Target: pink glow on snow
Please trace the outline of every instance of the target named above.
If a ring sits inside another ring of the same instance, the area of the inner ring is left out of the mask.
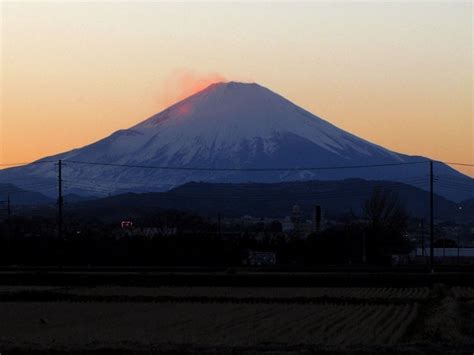
[[[221,74],[215,73],[199,74],[189,70],[178,70],[171,74],[165,81],[163,92],[160,99],[162,105],[167,106],[177,102],[202,90],[214,83],[227,81]]]
[[[184,104],[180,104],[176,109],[177,114],[181,116],[189,113],[191,109],[191,105],[188,103],[182,103]]]

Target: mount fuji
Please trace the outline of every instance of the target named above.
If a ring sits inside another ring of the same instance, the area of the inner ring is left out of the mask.
[[[105,138],[84,147],[41,159],[29,165],[0,170],[0,182],[26,184],[29,189],[53,195],[57,177],[57,169],[53,162],[61,159],[64,163],[63,172],[64,186],[68,193],[100,195],[127,192],[163,191],[191,181],[214,182],[273,182],[307,180],[338,180],[350,178],[404,182],[422,188],[428,188],[429,159],[418,156],[410,156],[394,152],[360,138],[341,129],[297,106],[281,96],[257,84],[229,82],[214,84],[130,128],[117,131]],[[462,191],[448,185],[436,186],[436,193],[455,201],[474,197],[474,180],[438,161],[435,165],[435,175],[463,187]],[[387,165],[374,167],[357,167],[362,165]],[[119,165],[131,165],[135,167],[125,167]]]

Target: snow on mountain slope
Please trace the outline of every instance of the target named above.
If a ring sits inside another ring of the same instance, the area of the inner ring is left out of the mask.
[[[131,129],[153,138],[149,143],[151,148],[171,147],[166,153],[171,160],[174,153],[183,152],[182,163],[189,163],[193,158],[197,146],[200,150],[199,154],[208,158],[219,155],[219,152],[238,153],[242,148],[258,150],[271,156],[278,148],[278,142],[289,136],[297,136],[307,140],[321,148],[344,158],[346,150],[354,150],[359,153],[368,156],[372,155],[371,148],[375,148],[387,155],[397,159],[397,155],[345,132],[304,110],[280,96],[257,84],[244,84],[232,82],[226,84],[221,83],[212,85],[205,90],[181,102],[133,127]]]
[[[393,164],[426,160],[420,157],[412,157],[396,153],[357,137],[304,110],[277,94],[257,84],[247,84],[230,82],[214,84],[138,124],[128,129],[119,131],[93,144],[45,159],[50,160],[63,159],[66,163],[64,172],[67,188],[76,193],[100,193],[128,191],[143,191],[164,190],[189,181],[229,182],[255,181],[266,182],[315,179],[340,179],[356,177],[370,179],[380,179],[407,182],[427,187],[428,163],[379,168],[258,172],[254,171],[231,171],[151,169],[78,164],[77,161],[98,163],[214,169],[302,168],[328,166],[348,166],[372,164]],[[10,181],[19,177],[52,183],[56,175],[53,164],[44,163],[0,171],[0,181]],[[442,164],[437,164],[437,172],[469,184],[473,184],[473,180]],[[455,191],[438,191],[451,199],[461,199]]]

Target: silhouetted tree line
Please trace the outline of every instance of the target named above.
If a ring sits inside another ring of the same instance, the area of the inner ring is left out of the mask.
[[[134,220],[136,226],[164,226],[175,229],[175,235],[157,235],[152,237],[143,235],[128,235],[116,225],[107,224],[96,221],[82,221],[69,216],[66,221],[62,240],[57,238],[55,218],[35,217],[13,217],[0,223],[0,265],[81,265],[106,266],[240,266],[246,250],[276,252],[277,263],[283,265],[327,265],[368,263],[373,264],[388,264],[392,254],[405,253],[410,250],[410,245],[403,235],[408,221],[408,217],[394,195],[382,190],[375,190],[372,197],[364,203],[365,220],[348,220],[340,226],[327,229],[319,233],[313,233],[303,240],[281,232],[281,224],[277,221],[269,225],[259,224],[235,230],[229,230],[218,225],[216,221],[211,221],[197,215],[175,211],[166,211],[155,216]]]

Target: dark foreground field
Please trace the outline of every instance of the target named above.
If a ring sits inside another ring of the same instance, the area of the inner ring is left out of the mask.
[[[339,351],[404,352],[444,353],[448,352],[471,353],[474,349],[474,287],[437,283],[413,287],[410,277],[408,286],[324,286],[260,287],[252,285],[227,286],[171,285],[160,284],[143,286],[110,284],[80,285],[65,285],[63,278],[59,284],[39,273],[37,285],[8,285],[4,281],[0,287],[0,353],[5,354],[26,352],[49,353],[65,352],[120,353],[149,353],[153,352],[233,354],[261,352],[270,354],[332,352]],[[325,275],[327,281],[331,276]]]

